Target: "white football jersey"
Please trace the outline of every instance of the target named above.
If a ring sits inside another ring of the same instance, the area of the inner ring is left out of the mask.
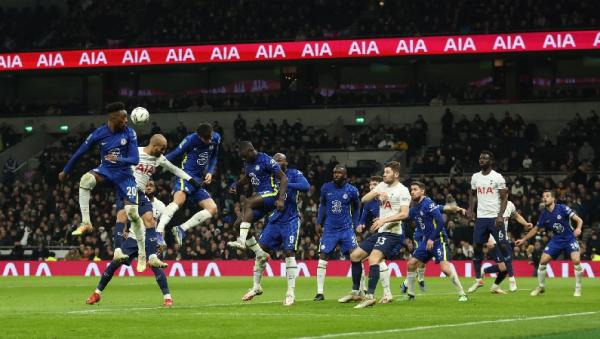
[[[477,190],[477,218],[493,218],[498,217],[500,209],[500,195],[499,191],[506,188],[506,184],[505,180],[501,174],[493,170],[488,175],[484,175],[480,172],[473,174],[471,181],[471,186],[472,190]]]
[[[508,241],[508,228],[509,220],[516,212],[516,208],[514,204],[510,201],[507,201],[507,205],[505,211],[503,215],[504,219],[504,235],[505,233]],[[496,242],[494,238],[491,234],[488,240],[495,244]]]
[[[158,221],[163,213],[165,208],[166,207],[164,203],[155,197],[151,201],[153,209],[153,214],[154,218]],[[135,234],[130,230],[129,230],[128,234],[128,238],[132,238],[132,239],[136,240]]]
[[[139,164],[132,166],[133,174],[137,184],[138,190],[145,193],[145,187],[152,176],[156,171],[156,167],[161,166],[184,180],[188,180],[192,177],[186,173],[181,169],[174,165],[162,155],[158,156],[158,157],[150,155],[144,152],[144,147],[138,147],[139,153]]]
[[[401,207],[410,205],[411,197],[408,188],[401,183],[398,183],[391,186],[381,181],[375,188],[376,192],[387,194],[387,200],[382,201],[380,197],[380,209],[379,218],[385,218],[400,213]],[[378,229],[378,233],[389,232],[397,234],[403,234],[402,220],[395,222],[387,223]]]

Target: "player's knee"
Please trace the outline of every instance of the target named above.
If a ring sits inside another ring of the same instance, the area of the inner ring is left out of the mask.
[[[129,220],[133,221],[137,221],[140,218],[138,212],[138,206],[136,205],[125,205],[125,211]]]
[[[216,204],[212,204],[212,205],[206,207],[205,210],[209,212],[213,217],[217,215],[218,211]]]
[[[408,263],[408,270],[412,272],[412,271],[416,271],[418,261],[413,258],[411,258]]]
[[[83,174],[80,180],[80,188],[84,189],[91,190],[95,187],[96,183],[96,179],[94,175],[88,172],[88,173]]]
[[[361,261],[362,258],[360,252],[361,251],[355,250],[350,253],[350,260],[354,262],[358,262]]]
[[[501,272],[505,272],[507,268],[506,267],[505,263],[501,262],[502,263],[498,263],[498,267]]]

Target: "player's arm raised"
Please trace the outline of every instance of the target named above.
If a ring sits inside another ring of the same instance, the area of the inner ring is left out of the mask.
[[[380,193],[374,189],[362,197],[361,201],[364,205],[365,204],[379,197]]]
[[[531,229],[533,226],[534,225],[530,222],[529,222],[522,216],[517,212],[514,212],[512,216],[517,222],[525,227],[526,227],[527,230]]]
[[[201,183],[196,182],[193,178],[182,169],[176,166],[165,157],[166,156],[161,155],[158,160],[158,165],[162,167],[176,176],[180,178],[189,182],[195,187],[197,188],[201,187]]]
[[[301,191],[306,192],[310,189],[310,185],[306,178],[304,176],[299,170],[296,175],[290,176],[288,176],[288,188],[294,189],[298,191]]]
[[[396,214],[384,218],[380,218],[373,223],[373,224],[370,228],[371,231],[376,231],[385,224],[388,223],[394,222],[401,221],[408,218],[409,214],[409,207],[410,206],[406,205],[400,207],[400,212]]]
[[[59,172],[58,178],[60,182],[64,182],[68,174],[71,170],[80,157],[88,151],[98,140],[95,132],[92,132],[86,139],[79,147],[76,151],[71,157],[60,173]]]
[[[538,233],[538,226],[534,226],[524,237],[516,241],[515,242],[516,245],[519,246],[524,243],[528,240],[534,236]]]
[[[445,213],[448,213],[466,215],[467,211],[467,210],[456,205],[443,205],[442,211]]]

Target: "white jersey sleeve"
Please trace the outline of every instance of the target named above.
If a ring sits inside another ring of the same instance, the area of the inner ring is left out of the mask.
[[[173,164],[163,155],[161,155],[158,159],[157,161],[158,165],[164,168],[178,177],[182,179],[187,181],[188,180],[192,177],[188,174],[182,169],[178,167]]]
[[[411,198],[408,189],[401,182],[391,186],[382,182],[376,186],[375,190],[380,193],[385,193],[388,199],[384,200],[380,197],[380,218],[384,218],[395,215],[401,212],[402,207],[410,205]],[[403,234],[402,221],[398,221],[394,222],[386,223],[378,229],[378,233],[387,232],[398,234]]]
[[[500,211],[500,190],[506,189],[506,182],[501,174],[492,170],[489,174],[483,175],[481,172],[473,174],[471,181],[471,188],[477,191],[477,218],[493,218],[497,217]]]

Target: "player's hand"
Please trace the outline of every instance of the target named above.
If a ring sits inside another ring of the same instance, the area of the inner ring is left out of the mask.
[[[375,221],[370,228],[370,231],[374,232],[375,231],[376,231],[384,225],[384,222],[380,219],[379,219]]]
[[[68,176],[68,174],[63,171],[62,171],[58,174],[58,178],[59,182],[65,182]]]
[[[113,163],[117,163],[118,159],[118,158],[115,154],[109,153],[111,154],[107,154],[104,158],[105,160]]]
[[[204,179],[203,183],[207,185],[211,183],[212,181],[212,175],[211,173],[207,173],[204,178]]]
[[[493,242],[489,241],[486,243],[486,245],[488,249],[492,249],[495,245]]]
[[[361,224],[356,227],[356,232],[361,233],[365,230],[365,225],[363,224]]]
[[[581,234],[581,228],[576,228],[573,232],[575,237],[579,237]]]
[[[194,188],[198,189],[202,188],[202,184],[198,182],[193,178],[190,178],[188,181]]]
[[[428,251],[431,251],[433,249],[434,241],[430,239],[427,241],[427,245],[426,246]]]
[[[524,242],[524,240],[522,239],[517,240],[515,241],[515,245],[518,246],[522,245]]]
[[[463,208],[459,207],[458,208],[457,213],[464,216],[467,215],[467,210]]]
[[[527,230],[531,230],[529,229],[533,228],[533,224],[531,222],[527,222],[525,226]]]
[[[405,245],[409,253],[412,253],[414,249],[414,245],[413,241],[412,241],[409,239],[405,239]]]
[[[504,226],[504,218],[502,216],[498,216],[496,219],[495,223],[498,228],[500,228]]]
[[[389,198],[388,194],[386,192],[382,192],[380,193],[379,193],[378,197],[381,202],[384,202],[388,200]]]
[[[275,202],[275,206],[278,211],[282,211],[284,210],[285,200],[281,198],[280,198]]]

